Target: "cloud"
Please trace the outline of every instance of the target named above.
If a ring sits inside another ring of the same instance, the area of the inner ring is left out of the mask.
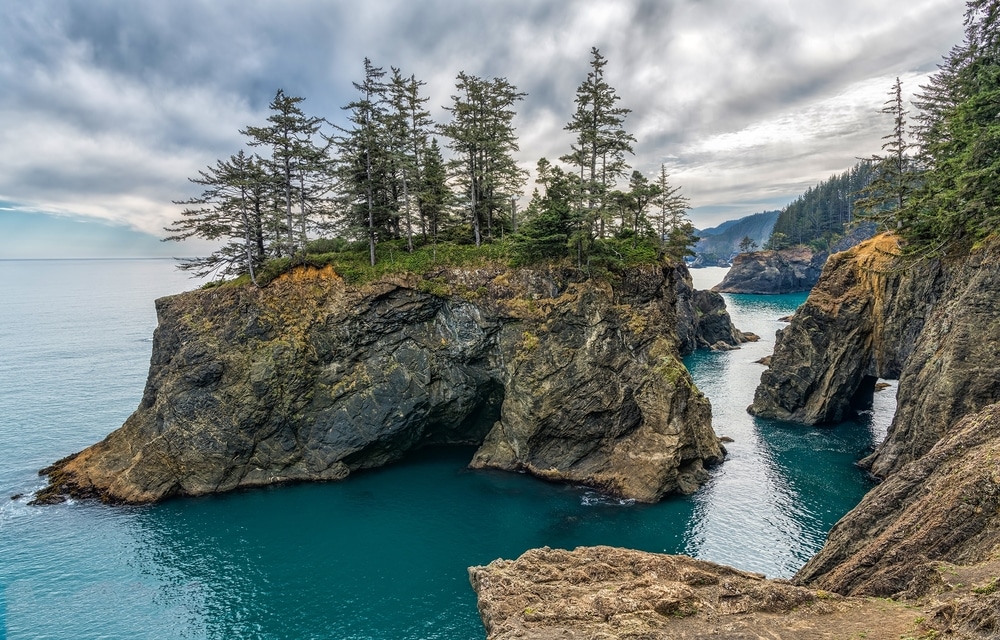
[[[521,166],[532,169],[538,157],[559,158],[572,141],[563,128],[572,113],[575,89],[587,74],[591,46],[599,47],[608,60],[606,76],[631,112],[625,125],[638,138],[632,165],[653,174],[663,161],[691,200],[700,226],[719,221],[723,213],[784,204],[810,185],[848,167],[856,157],[877,152],[884,124],[878,110],[896,75],[911,92],[961,37],[962,7],[952,0],[845,0],[807,4],[775,0],[621,0],[454,2],[450,0],[382,0],[373,2],[190,0],[121,2],[109,0],[27,2],[0,0],[0,85],[0,198],[39,210],[85,214],[156,234],[180,213],[170,202],[196,194],[186,177],[241,148],[240,127],[263,122],[276,89],[306,97],[305,111],[342,123],[365,57],[383,67],[396,66],[424,81],[434,117],[444,120],[457,72],[506,77],[528,95],[517,116]]]

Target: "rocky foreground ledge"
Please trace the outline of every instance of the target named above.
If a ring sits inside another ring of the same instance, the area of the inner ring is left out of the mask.
[[[331,269],[298,268],[263,288],[225,286],[159,299],[149,376],[140,406],[122,427],[102,441],[43,470],[51,484],[35,497],[40,504],[70,496],[90,497],[113,503],[148,503],[175,496],[207,494],[282,482],[343,479],[353,472],[390,463],[421,446],[458,443],[480,445],[471,466],[523,471],[551,480],[583,484],[614,495],[652,502],[671,492],[692,492],[708,477],[704,467],[721,462],[724,452],[711,426],[711,405],[695,386],[679,357],[699,346],[733,346],[745,338],[732,326],[719,294],[694,291],[682,264],[633,268],[614,281],[585,280],[577,269],[450,269],[425,277],[401,275],[360,287],[349,286]]]
[[[546,548],[530,550],[515,560],[500,560],[468,570],[489,640],[661,640],[710,638],[795,640],[832,639],[899,640],[903,638],[995,638],[976,629],[976,621],[963,614],[978,603],[980,614],[989,606],[986,581],[975,586],[959,585],[965,570],[943,566],[942,573],[954,582],[934,595],[906,602],[875,598],[843,597],[829,591],[808,588],[696,559],[608,547],[583,547],[570,551]]]

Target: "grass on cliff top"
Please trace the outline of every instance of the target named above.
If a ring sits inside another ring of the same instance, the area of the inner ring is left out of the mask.
[[[521,255],[517,244],[508,238],[484,243],[478,247],[472,244],[445,241],[421,244],[415,241],[413,253],[408,251],[406,241],[402,239],[382,242],[376,248],[376,264],[371,266],[367,244],[361,243],[348,244],[341,241],[321,239],[309,242],[305,252],[293,256],[269,260],[257,274],[257,281],[260,286],[265,286],[279,276],[298,266],[310,266],[318,268],[329,266],[348,283],[358,285],[372,282],[386,275],[409,273],[424,276],[444,267],[471,268],[491,266],[510,267],[527,265]],[[640,242],[633,248],[630,241],[609,239],[601,241],[600,246],[589,256],[584,270],[592,277],[612,277],[622,269],[643,264],[654,264],[661,261],[659,250],[654,244]],[[577,266],[576,261],[566,256],[554,256],[533,263],[570,267]],[[238,286],[250,283],[250,276],[245,274],[233,280],[208,282],[203,288],[219,286]]]

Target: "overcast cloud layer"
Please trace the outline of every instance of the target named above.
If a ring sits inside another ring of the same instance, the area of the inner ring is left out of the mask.
[[[590,47],[597,46],[609,61],[605,76],[632,112],[625,125],[638,139],[631,165],[652,175],[662,162],[691,200],[695,225],[704,228],[726,219],[784,205],[809,186],[877,151],[891,123],[879,110],[896,75],[912,94],[962,35],[963,4],[954,0],[847,0],[804,2],[785,0],[469,0],[370,0],[363,2],[232,0],[48,0],[44,2],[0,1],[0,200],[20,209],[94,216],[158,235],[180,210],[169,203],[195,194],[186,178],[243,147],[238,128],[263,123],[276,89],[304,97],[306,113],[343,123],[342,107],[355,97],[351,81],[360,79],[363,57],[423,79],[436,117],[443,121],[458,71],[486,77],[503,76],[528,94],[517,115],[521,165],[532,170],[539,156],[554,159],[567,152],[571,139],[563,129],[573,110],[574,91],[588,71]]]

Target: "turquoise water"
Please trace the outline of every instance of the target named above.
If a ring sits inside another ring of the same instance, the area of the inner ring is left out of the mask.
[[[621,503],[579,488],[548,484],[523,475],[465,470],[471,449],[438,449],[386,469],[359,474],[344,483],[282,487],[133,508],[114,508],[83,502],[37,508],[27,506],[25,496],[43,485],[36,469],[100,439],[123,422],[141,398],[155,323],[152,299],[193,286],[167,260],[128,261],[0,261],[0,579],[0,638],[480,638],[484,635],[465,568],[543,545],[558,547],[605,544],[692,555],[778,576],[789,576],[820,546],[828,528],[861,498],[868,486],[852,463],[883,434],[893,408],[891,392],[880,392],[872,419],[821,430],[759,421],[745,414],[762,367],[753,361],[770,352],[776,318],[793,310],[805,296],[726,296],[737,324],[766,338],[735,352],[695,354],[687,359],[697,382],[714,403],[716,431],[734,438],[729,457],[701,492],[654,505]],[[700,269],[696,278],[719,275]]]

